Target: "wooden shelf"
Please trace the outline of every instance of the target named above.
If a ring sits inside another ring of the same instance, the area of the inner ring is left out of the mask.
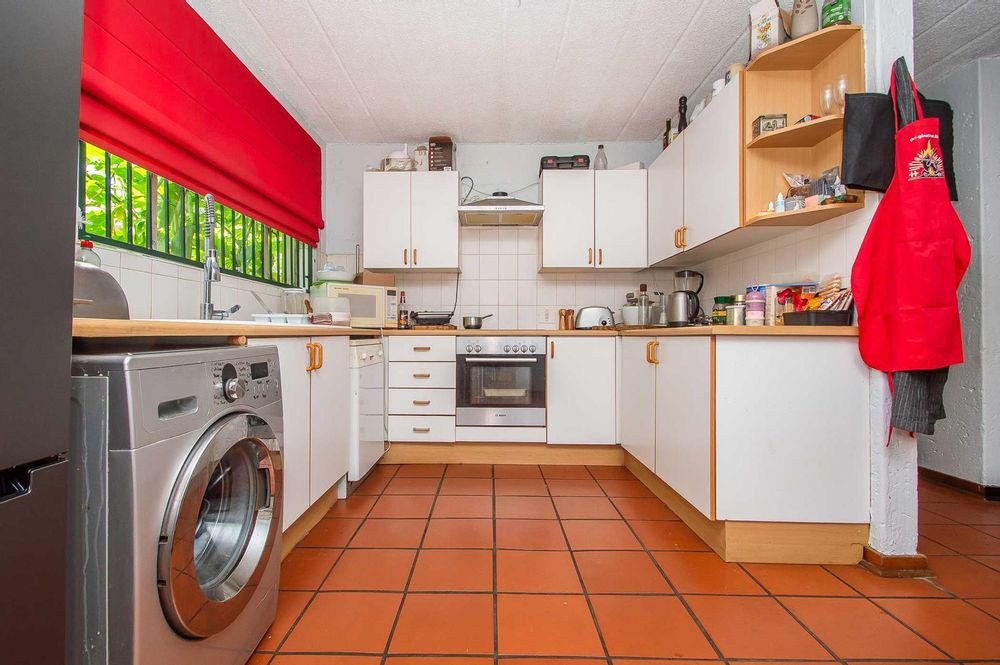
[[[764,133],[749,142],[746,147],[750,149],[779,148],[809,148],[841,131],[843,127],[844,116],[840,114],[832,114],[804,123],[792,125],[782,129]]]
[[[821,30],[765,51],[747,65],[746,71],[800,71],[811,70],[834,51],[862,29],[860,25],[838,25]]]
[[[838,203],[811,207],[787,212],[765,213],[755,215],[746,220],[744,227],[802,227],[811,226],[833,218],[842,215],[864,208],[864,201],[863,196],[857,203]]]

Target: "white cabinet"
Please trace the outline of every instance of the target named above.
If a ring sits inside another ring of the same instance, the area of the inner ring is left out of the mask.
[[[545,208],[541,224],[541,270],[606,269],[642,270],[647,266],[646,235],[646,197],[647,179],[645,170],[594,171],[590,170],[549,170],[542,173],[541,194]]]
[[[429,171],[425,172],[368,172],[364,173],[363,224],[364,241],[363,250],[365,268],[377,270],[440,270],[453,271],[459,269],[459,229],[457,208],[459,200],[459,174],[455,171]]]
[[[679,230],[684,223],[684,155],[685,132],[677,137],[648,168],[648,263],[652,266],[683,251],[679,242]]]
[[[347,472],[348,460],[349,410],[348,337],[262,338],[248,340],[248,346],[276,346],[278,350],[283,412],[283,530],[287,528]]]
[[[640,169],[594,171],[595,184],[594,197],[594,215],[596,262],[598,268],[615,269],[646,269],[647,265],[647,171]]]
[[[594,172],[589,170],[547,170],[542,172],[541,194],[544,211],[541,223],[541,268],[594,268]]]
[[[659,338],[651,353],[656,369],[655,412],[655,471],[658,476],[707,517],[712,517],[711,413],[712,361],[712,337],[703,336]]]
[[[741,226],[740,195],[741,190],[740,169],[742,147],[740,139],[740,78],[735,77],[684,132],[684,177],[683,182],[684,230],[681,236],[683,246],[687,250]]]
[[[402,335],[388,338],[388,409],[388,437],[390,441],[450,443],[456,440],[455,414],[456,410],[456,336],[418,336]]]
[[[550,337],[547,364],[547,441],[551,444],[614,444],[616,417],[616,340],[612,337]]]
[[[647,353],[653,338],[625,337],[621,341],[621,378],[620,391],[621,431],[620,442],[625,449],[645,466],[651,470],[655,469],[655,428],[656,366],[648,361]]]

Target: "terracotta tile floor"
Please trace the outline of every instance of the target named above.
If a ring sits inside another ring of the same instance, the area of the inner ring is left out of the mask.
[[[625,469],[619,467],[480,465],[381,465],[352,498],[338,503],[283,564],[278,616],[250,663],[280,665],[489,665],[683,664],[824,663],[879,665],[883,663],[1000,663],[1000,506],[938,485],[921,484],[921,542],[936,579],[882,579],[859,567],[725,563]]]

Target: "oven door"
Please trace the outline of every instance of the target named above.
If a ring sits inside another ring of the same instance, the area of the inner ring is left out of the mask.
[[[456,416],[456,426],[525,426],[536,427],[545,426],[545,383],[546,355],[518,356],[468,356],[459,355],[457,359]]]

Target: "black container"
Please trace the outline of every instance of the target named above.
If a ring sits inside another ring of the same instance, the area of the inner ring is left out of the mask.
[[[819,310],[796,312],[788,312],[783,315],[784,326],[848,326],[852,325],[854,309],[853,306],[847,310],[841,311]]]

